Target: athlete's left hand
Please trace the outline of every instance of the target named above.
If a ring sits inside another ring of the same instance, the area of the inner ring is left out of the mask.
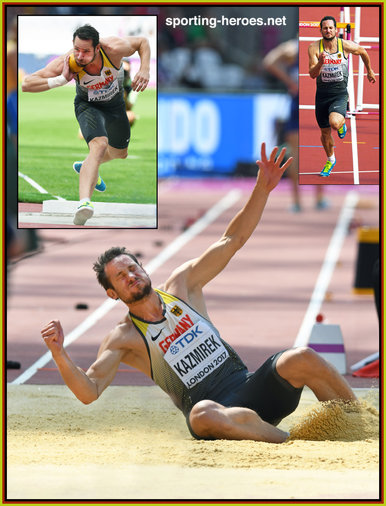
[[[148,71],[142,70],[140,69],[134,77],[132,81],[132,87],[133,91],[137,91],[137,92],[145,90],[149,82],[150,76],[150,72]]]
[[[293,160],[291,156],[282,166],[280,165],[284,158],[286,152],[286,148],[282,149],[276,159],[279,147],[275,147],[271,153],[269,159],[267,159],[265,143],[262,143],[261,150],[261,159],[256,162],[259,168],[259,171],[257,181],[257,185],[263,189],[264,191],[268,193],[274,189],[277,185],[286,169],[287,169]]]
[[[367,74],[367,78],[370,83],[375,83],[376,81],[375,75],[373,71],[371,69]]]

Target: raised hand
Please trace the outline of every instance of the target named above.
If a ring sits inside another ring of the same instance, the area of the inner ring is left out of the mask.
[[[283,148],[276,159],[276,156],[278,152],[278,147],[273,148],[269,158],[267,160],[265,143],[262,143],[261,150],[261,159],[256,162],[259,168],[257,183],[261,188],[267,192],[271,191],[275,188],[282,176],[293,160],[291,156],[281,167],[280,165],[284,158],[286,152],[286,148]]]

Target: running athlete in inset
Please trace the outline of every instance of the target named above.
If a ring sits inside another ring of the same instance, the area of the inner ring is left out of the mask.
[[[22,84],[22,92],[41,92],[65,85],[75,77],[76,85],[75,112],[83,137],[89,146],[89,153],[85,160],[74,162],[73,167],[79,175],[79,206],[74,217],[74,225],[84,225],[93,215],[94,211],[91,199],[94,189],[105,192],[106,186],[99,174],[99,166],[110,160],[127,157],[130,134],[130,124],[127,116],[123,93],[124,70],[122,64],[122,59],[138,52],[141,62],[140,67],[132,82],[132,90],[143,91],[148,85],[150,74],[150,47],[147,39],[142,37],[107,37],[100,40],[98,31],[90,25],[84,25],[76,30],[73,35],[73,49],[66,54],[50,62],[45,68],[26,76]],[[76,72],[70,68],[69,59],[73,52]]]
[[[309,73],[312,79],[316,79],[317,85],[315,103],[316,120],[321,131],[321,141],[327,157],[327,162],[320,173],[321,177],[328,177],[336,163],[333,139],[331,129],[336,130],[340,139],[345,137],[347,130],[345,119],[347,110],[348,96],[347,86],[349,73],[348,64],[348,54],[360,55],[367,70],[367,77],[370,83],[376,83],[375,75],[371,67],[369,55],[363,47],[351,41],[342,39],[336,36],[337,32],[336,20],[331,16],[325,16],[320,23],[322,38],[312,43],[308,48],[309,60]]]
[[[42,330],[42,336],[53,357],[66,384],[82,403],[88,404],[96,400],[113,380],[121,362],[142,371],[166,392],[185,416],[189,430],[195,438],[240,440],[245,439],[278,443],[286,441],[289,434],[276,426],[297,408],[304,385],[308,386],[321,402],[333,399],[356,402],[356,397],[342,375],[311,348],[301,347],[280,351],[267,359],[255,372],[250,372],[233,348],[222,338],[209,317],[203,291],[204,287],[224,269],[232,258],[254,232],[261,218],[270,193],[276,186],[292,158],[283,163],[285,148],[279,153],[275,147],[268,159],[263,143],[257,180],[246,204],[233,217],[220,237],[199,256],[186,261],[174,270],[158,288],[153,288],[150,278],[136,258],[123,247],[113,247],[101,254],[94,264],[97,279],[110,298],[121,301],[129,312],[102,341],[96,360],[86,372],[76,366],[63,346],[65,336],[59,320],[50,321]],[[235,312],[236,319],[241,315]]]

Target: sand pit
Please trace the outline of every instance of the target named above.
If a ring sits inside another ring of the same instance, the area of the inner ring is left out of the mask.
[[[88,500],[223,499],[329,499],[379,499],[379,443],[378,390],[361,390],[356,393],[365,400],[361,408],[343,412],[336,408],[321,406],[309,390],[304,391],[299,409],[279,425],[285,430],[292,430],[292,439],[281,445],[247,441],[196,441],[189,434],[182,415],[158,387],[110,387],[96,403],[84,407],[65,386],[8,386],[7,414],[7,499],[54,500]],[[333,419],[337,422],[328,429],[320,432],[320,422]]]

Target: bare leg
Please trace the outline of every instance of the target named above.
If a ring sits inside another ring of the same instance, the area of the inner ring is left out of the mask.
[[[104,163],[114,159],[125,159],[127,156],[128,152],[127,148],[122,149],[118,149],[114,148],[109,145],[108,145],[101,163]]]
[[[127,158],[127,149],[117,149],[110,146],[106,137],[93,138],[89,143],[89,154],[82,164],[79,181],[79,195],[80,199],[91,198],[96,184],[97,184],[99,171],[99,166],[103,163],[118,158]]]
[[[327,128],[322,128],[321,131],[321,141],[327,157],[330,157],[334,155],[334,141],[331,134],[331,128],[329,127]]]
[[[79,195],[80,199],[91,198],[98,179],[98,175],[99,167],[102,161],[108,146],[108,141],[106,137],[93,138],[89,143],[89,153],[83,163],[80,171],[79,184]]]
[[[331,128],[335,129],[333,130],[338,130],[342,127],[345,122],[345,118],[340,113],[332,112],[329,116],[329,121]]]
[[[244,439],[277,443],[283,442],[289,437],[287,433],[264,421],[253,411],[247,408],[232,407],[228,408],[209,400],[204,400],[197,403],[192,409],[189,420],[193,431],[199,436],[205,438],[240,440]]]
[[[276,366],[277,372],[293,386],[297,389],[307,385],[320,401],[334,400],[341,399],[339,400],[353,401],[357,398],[346,381],[332,365],[310,348],[302,347],[288,350],[281,355],[278,360]]]

